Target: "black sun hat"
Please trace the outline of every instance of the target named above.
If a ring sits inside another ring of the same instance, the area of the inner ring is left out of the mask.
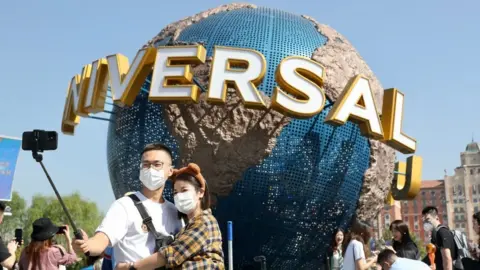
[[[35,220],[33,223],[33,231],[31,235],[32,240],[37,241],[44,241],[53,237],[54,236],[59,232],[60,228],[52,223],[52,221],[48,218],[42,218]]]

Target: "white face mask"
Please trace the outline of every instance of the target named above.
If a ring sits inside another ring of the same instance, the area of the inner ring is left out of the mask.
[[[195,209],[197,205],[196,193],[193,189],[189,191],[184,192],[180,193],[177,193],[174,197],[174,202],[177,209],[182,213],[187,215],[193,212]]]
[[[139,178],[143,185],[152,191],[156,190],[164,186],[166,180],[164,172],[164,170],[158,170],[158,171],[152,168],[148,168],[150,169],[141,169],[140,172]]]
[[[422,225],[424,226],[424,231],[428,232],[433,231],[434,227],[430,222],[426,222]]]

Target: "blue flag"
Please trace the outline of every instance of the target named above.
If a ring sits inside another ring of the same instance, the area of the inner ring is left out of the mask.
[[[0,136],[0,201],[9,201],[11,200],[13,185],[14,175],[17,161],[22,142],[20,139],[3,136]]]

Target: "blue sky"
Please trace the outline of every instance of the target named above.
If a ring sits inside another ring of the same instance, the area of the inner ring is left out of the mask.
[[[459,154],[472,139],[473,133],[480,142],[480,129],[478,114],[480,95],[478,79],[480,72],[480,55],[478,48],[480,33],[479,1],[412,1],[323,1],[303,0],[289,1],[265,1],[247,1],[262,6],[274,7],[294,13],[309,15],[339,31],[351,41],[376,74],[385,88],[397,87],[406,95],[404,131],[418,140],[418,154],[424,158],[424,179],[443,179],[444,168],[451,174],[460,161]],[[177,1],[95,1],[91,0],[77,1],[5,1],[0,9],[0,113],[2,120],[0,134],[20,137],[23,131],[37,128],[59,131],[67,85],[73,75],[80,72],[83,65],[110,54],[121,53],[132,59],[139,48],[169,23],[230,1],[197,0]],[[74,136],[59,135],[59,150],[45,154],[45,163],[62,194],[78,191],[86,198],[96,202],[105,211],[114,199],[106,165],[106,140],[107,122],[82,118]],[[27,200],[35,193],[54,194],[41,169],[32,159],[30,153],[22,152],[19,159],[14,186]]]

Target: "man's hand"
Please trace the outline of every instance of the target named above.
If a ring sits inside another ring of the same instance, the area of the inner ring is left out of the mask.
[[[18,244],[15,240],[13,240],[8,243],[7,248],[10,254],[15,254],[16,250],[17,250]]]
[[[72,246],[75,252],[84,254],[90,251],[88,244],[88,240],[89,238],[87,234],[82,230],[81,229],[82,235],[83,240],[75,239],[73,242]],[[68,231],[68,228],[67,229]]]
[[[116,266],[115,270],[128,270],[130,265],[129,263],[118,263]]]

